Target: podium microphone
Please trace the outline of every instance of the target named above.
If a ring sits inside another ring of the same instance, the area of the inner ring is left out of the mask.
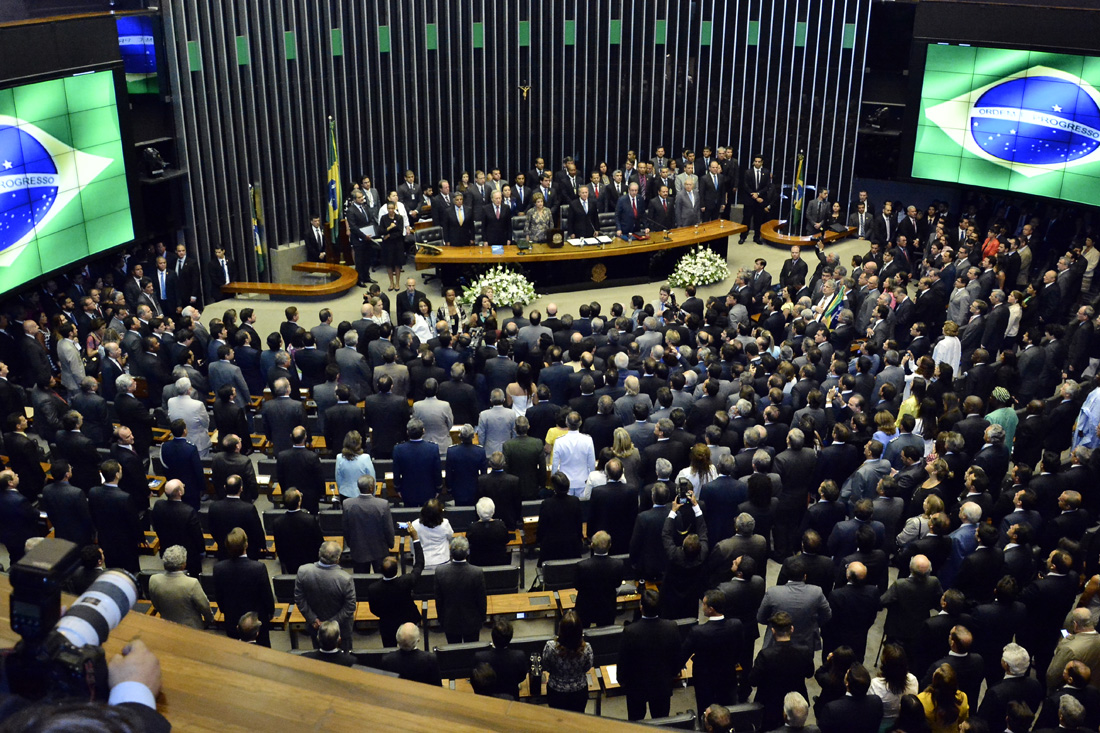
[[[646,216],[645,220],[649,223],[655,227],[653,228],[660,230],[664,236],[664,242],[672,241],[668,228],[664,226],[661,222],[658,222],[650,217]]]

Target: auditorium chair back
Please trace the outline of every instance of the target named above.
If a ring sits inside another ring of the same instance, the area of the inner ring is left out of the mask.
[[[491,645],[487,642],[474,642],[442,645],[434,648],[442,679],[466,679],[472,676],[474,654],[478,652],[488,650]]]

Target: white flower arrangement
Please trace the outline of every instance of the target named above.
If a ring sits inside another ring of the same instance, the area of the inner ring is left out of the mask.
[[[472,304],[487,286],[493,290],[492,301],[497,304],[530,303],[539,297],[534,288],[533,284],[523,275],[501,265],[496,265],[484,273],[468,286],[464,288],[459,300],[465,304]]]
[[[683,256],[679,261],[669,279],[669,284],[674,287],[681,288],[691,285],[707,285],[723,281],[729,276],[729,269],[725,259],[705,245],[699,245]]]

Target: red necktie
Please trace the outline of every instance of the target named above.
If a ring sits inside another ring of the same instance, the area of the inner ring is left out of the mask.
[[[498,205],[496,208],[496,218],[499,219],[500,217],[500,208]]]
[[[631,202],[634,216],[637,217],[638,215],[638,211],[636,205],[636,199],[632,197]]]

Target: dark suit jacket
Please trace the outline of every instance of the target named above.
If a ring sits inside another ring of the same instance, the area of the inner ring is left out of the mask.
[[[211,481],[218,497],[223,499],[226,495],[226,482],[229,477],[235,474],[240,476],[244,482],[241,497],[247,502],[254,501],[258,495],[258,486],[253,463],[244,454],[221,452],[213,456]]]
[[[473,655],[473,665],[475,669],[482,664],[488,664],[496,674],[496,683],[489,694],[495,695],[505,695],[512,699],[518,699],[519,686],[529,673],[529,663],[525,654],[518,649],[502,648],[494,648],[477,652]]]
[[[588,536],[590,540],[598,531],[607,531],[611,537],[611,554],[616,555],[628,553],[638,509],[638,493],[636,489],[620,481],[606,484],[593,488],[589,506]]]
[[[12,489],[0,490],[0,542],[7,548],[12,565],[24,556],[24,546],[27,539],[41,534],[38,525],[38,513],[24,494]],[[136,563],[136,541],[134,552]]]
[[[303,510],[286,513],[275,521],[271,530],[283,574],[296,574],[300,566],[310,564],[317,561],[319,549],[324,540],[317,518]]]
[[[538,538],[541,561],[576,558],[580,557],[582,549],[582,529],[583,519],[580,501],[576,496],[556,495],[546,499],[541,503],[539,511],[539,527]]]
[[[228,556],[225,547],[227,534],[234,528],[239,527],[245,531],[248,539],[247,556],[254,560],[258,559],[261,551],[265,546],[265,534],[256,508],[250,503],[240,498],[224,498],[211,503],[209,509],[209,519],[212,537],[218,546],[218,559],[224,559]]]
[[[371,457],[386,459],[392,457],[394,446],[404,438],[410,414],[410,410],[407,400],[391,393],[381,393],[368,396],[365,400],[365,412],[367,424],[372,430],[371,443]]]
[[[152,430],[155,420],[147,407],[130,394],[118,394],[115,401],[115,408],[119,423],[130,428],[133,433],[135,450],[143,456],[148,456],[152,441]]]
[[[207,261],[205,269],[208,281],[209,291],[209,300],[214,301],[218,300],[222,297],[221,286],[228,283],[236,280],[237,276],[236,263],[230,258],[226,257],[226,268],[229,274],[228,281],[225,277],[225,274],[218,260],[212,257]]]
[[[634,200],[637,211],[636,216],[631,205],[631,198],[627,192],[616,202],[615,213],[616,230],[621,231],[624,236],[649,228],[646,223],[645,217],[646,205],[645,199],[640,195]]]
[[[288,488],[297,488],[302,494],[301,508],[311,514],[319,512],[320,502],[324,495],[324,482],[321,461],[317,454],[305,447],[292,447],[277,453],[276,476],[284,493]]]
[[[140,514],[148,510],[151,493],[146,476],[146,469],[143,459],[134,451],[116,444],[111,448],[111,455],[120,465],[122,469],[122,474],[119,486],[130,498],[131,502]]]
[[[669,510],[666,505],[653,507],[638,514],[633,530],[630,542],[630,560],[638,577],[653,580],[663,578],[668,565],[668,559],[664,551],[661,537],[665,520],[668,516]]]
[[[463,213],[463,223],[459,224],[457,211],[453,206],[446,212],[442,222],[445,243],[455,246],[468,246],[473,244],[475,236],[474,223],[476,217],[474,208],[470,206],[468,202],[464,202]]]
[[[469,563],[479,567],[506,565],[510,564],[510,552],[506,546],[513,535],[499,518],[488,521],[476,521],[471,523],[467,530],[466,535],[470,545]]]
[[[511,217],[511,207],[502,202],[499,218],[495,215],[494,206],[491,202],[486,202],[482,210],[482,239],[488,245],[503,245],[512,240]]]
[[[826,704],[822,709],[818,723],[822,733],[877,733],[883,717],[883,706],[882,699],[876,695],[869,692],[859,697],[845,696]]]
[[[275,602],[266,565],[247,557],[239,557],[218,561],[213,568],[213,580],[218,606],[224,616],[225,630],[229,638],[239,638],[237,627],[240,617],[248,612],[257,612],[263,624],[257,641],[259,645],[270,647],[269,624],[275,609]]]
[[[681,668],[681,645],[679,631],[673,620],[643,618],[626,626],[623,631],[618,664],[618,680],[626,693],[650,696],[659,694],[671,695],[674,680]]]
[[[152,526],[158,537],[162,556],[165,549],[174,545],[183,546],[187,552],[188,574],[196,577],[202,573],[202,558],[205,553],[205,543],[200,519],[196,510],[186,502],[161,499],[154,504],[152,511]]]
[[[37,499],[45,483],[45,475],[40,464],[46,460],[38,443],[31,438],[11,431],[4,436],[4,453],[9,459],[9,468],[17,473],[20,479],[19,492],[33,501]]]
[[[408,651],[398,650],[384,656],[381,661],[382,668],[398,674],[400,679],[413,681],[436,686],[441,686],[441,678],[438,663],[434,654],[420,650],[416,649]]]
[[[612,625],[615,621],[617,590],[625,576],[625,568],[623,562],[619,559],[605,555],[594,555],[579,562],[576,568],[576,611],[584,625],[594,624],[598,626]]]
[[[697,698],[702,702],[716,702],[736,699],[736,666],[732,661],[739,658],[744,636],[742,623],[738,618],[727,618],[717,621],[711,620],[691,628],[681,647],[681,664],[686,664],[687,660],[693,657],[693,678]]]
[[[642,462],[645,469],[642,479],[643,483],[648,484],[655,482],[657,478],[655,463],[659,458],[666,458],[672,463],[672,476],[676,476],[688,464],[689,450],[687,446],[676,440],[670,439],[668,440],[660,440],[645,448],[642,453]]]
[[[92,440],[81,432],[77,431],[62,431],[57,434],[56,439],[55,455],[68,461],[72,469],[72,484],[86,491],[100,483],[99,466],[101,459]]]
[[[96,445],[106,445],[111,438],[112,430],[109,407],[106,400],[98,394],[88,394],[80,393],[70,398],[70,404],[73,409],[81,413],[84,419],[81,431]]]
[[[588,212],[585,212],[579,197],[570,202],[567,230],[573,237],[594,237],[599,230],[599,213],[597,209],[597,202],[589,198],[588,203]]]
[[[789,692],[797,692],[806,697],[806,679],[814,674],[812,651],[808,648],[796,645],[790,642],[776,642],[760,651],[755,660],[749,676],[749,683],[758,689],[753,700],[764,705],[764,728],[771,730],[782,723],[783,698]]]
[[[477,635],[486,615],[487,600],[483,569],[467,563],[451,562],[437,568],[435,574],[435,589],[436,603],[440,622],[446,634],[467,637]]]
[[[675,218],[676,214],[674,199],[668,196],[663,203],[658,196],[654,196],[648,201],[646,209],[647,226],[651,228],[655,228],[663,230],[669,230],[676,227],[676,222]]]
[[[165,467],[166,478],[170,480],[175,479],[181,480],[184,484],[185,489],[183,501],[197,510],[201,504],[201,496],[206,493],[206,482],[200,457],[197,448],[182,438],[168,441],[161,445],[160,458]]]
[[[58,481],[48,485],[43,489],[38,505],[40,510],[45,511],[54,529],[55,537],[71,541],[82,547],[94,542],[95,532],[85,492],[68,482]]]
[[[423,440],[402,442],[393,449],[393,459],[394,485],[406,507],[419,507],[435,496],[441,487],[442,482],[440,457],[436,444]]]
[[[368,587],[368,601],[371,612],[379,617],[380,635],[384,646],[391,647],[396,645],[395,634],[400,625],[407,622],[419,624],[421,615],[418,605],[412,598],[412,592],[424,568],[424,557],[420,542],[418,540],[412,543],[414,558],[413,568],[404,574],[393,578],[375,581]]]
[[[119,488],[104,485],[93,488],[89,493],[89,507],[92,518],[97,530],[98,542],[104,553],[106,567],[111,568],[122,568],[134,574],[138,573],[140,569],[138,553],[139,544],[144,540],[137,512],[128,495]]]
[[[501,520],[509,531],[522,528],[523,512],[519,478],[504,471],[494,471],[478,478],[476,499],[487,497],[493,500],[495,507],[494,517]]]

